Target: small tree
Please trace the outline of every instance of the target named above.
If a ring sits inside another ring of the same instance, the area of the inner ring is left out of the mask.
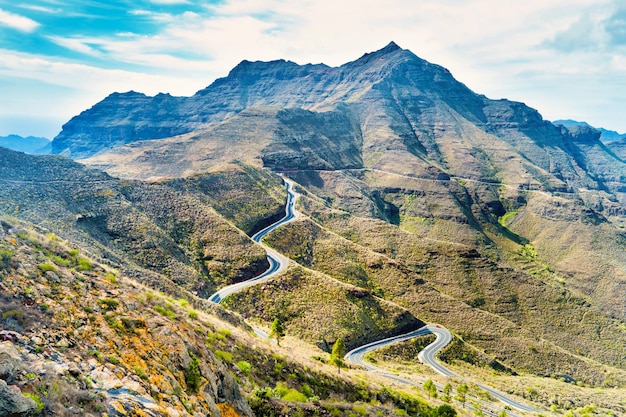
[[[432,409],[434,410],[430,413],[432,417],[456,417],[457,415],[456,410],[449,405],[448,404],[444,404]]]
[[[185,372],[185,381],[188,387],[193,392],[197,392],[200,387],[202,378],[201,371],[197,357],[193,356],[191,360],[188,367]]]
[[[338,373],[340,373],[340,369],[345,366],[343,359],[345,353],[345,349],[344,342],[342,338],[338,338],[334,344],[332,348],[330,360],[330,365],[336,365],[338,369]]]
[[[431,379],[429,379],[425,381],[423,385],[423,389],[428,392],[429,399],[432,397],[436,398],[437,396],[437,389],[435,385]]]
[[[507,417],[507,415],[506,410],[502,410],[498,415],[498,417]]]
[[[275,338],[277,342],[277,345],[280,346],[280,339],[285,336],[285,331],[284,326],[281,320],[277,317],[276,317],[273,322],[271,327],[271,331],[269,335],[270,338]]]
[[[443,396],[443,401],[448,402],[450,401],[450,396],[452,389],[452,387],[450,383],[446,383],[442,390]]]
[[[465,406],[466,398],[466,396],[469,390],[467,384],[463,383],[457,387],[456,392],[455,399],[461,403],[463,407]]]

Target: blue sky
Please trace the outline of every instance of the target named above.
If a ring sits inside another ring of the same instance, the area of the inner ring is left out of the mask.
[[[0,135],[15,134],[54,137],[65,122],[113,92],[133,90],[153,95],[163,91],[176,95],[190,95],[224,75],[241,60],[288,59],[302,64],[323,62],[335,66],[382,47],[392,40],[423,58],[451,69],[454,76],[477,92],[492,97],[522,101],[539,110],[547,119],[570,118],[586,121],[596,126],[626,132],[625,104],[626,88],[626,6],[615,0],[524,0],[343,0],[222,0],[204,1],[182,0],[114,0],[110,1],[46,0],[0,0]]]

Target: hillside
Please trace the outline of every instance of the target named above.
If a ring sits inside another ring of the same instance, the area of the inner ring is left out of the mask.
[[[554,403],[566,408],[566,400],[555,395],[563,384],[580,387],[617,387],[618,398],[626,386],[626,209],[626,165],[616,143],[603,144],[600,131],[589,126],[554,125],[523,103],[491,99],[470,90],[442,67],[426,61],[393,43],[338,67],[296,64],[288,61],[242,62],[227,75],[190,97],[148,96],[134,92],[113,94],[69,121],[53,142],[53,152],[71,156],[92,169],[58,156],[38,159],[6,152],[0,170],[3,199],[0,210],[80,244],[98,261],[119,263],[128,274],[177,298],[185,290],[205,299],[214,289],[256,275],[268,265],[263,251],[246,237],[277,217],[285,198],[278,172],[294,181],[302,195],[299,207],[303,217],[267,236],[266,242],[294,262],[285,274],[226,299],[226,306],[266,328],[277,315],[284,321],[288,334],[327,350],[338,336],[350,347],[405,330],[425,322],[437,322],[452,330],[467,351],[480,353],[472,365],[501,377],[540,378],[555,392]],[[623,401],[612,409],[618,413],[626,411]]]
[[[34,232],[28,223],[3,221],[0,230],[0,343],[0,414],[8,416],[60,415],[155,416],[265,416],[306,411],[306,415],[347,416],[355,412],[365,416],[388,415],[402,407],[428,414],[437,409],[423,400],[399,391],[383,388],[374,382],[364,385],[347,376],[337,375],[334,368],[315,360],[294,356],[292,352],[297,345],[287,340],[288,349],[276,347],[253,336],[249,327],[239,318],[188,294],[177,299],[152,290],[107,265],[101,265],[53,234],[44,236]],[[328,357],[325,352],[316,349],[311,351],[318,358]],[[370,398],[380,398],[375,403],[367,404]]]

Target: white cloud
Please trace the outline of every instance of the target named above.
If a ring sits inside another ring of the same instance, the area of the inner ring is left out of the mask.
[[[31,10],[41,12],[52,14],[62,12],[62,10],[58,8],[54,8],[37,5],[24,4],[20,4],[19,7],[23,9]]]
[[[119,92],[132,90],[139,91],[149,94],[172,91],[177,86],[189,85],[189,81],[183,77],[174,75],[158,75],[114,69],[104,69],[82,64],[55,61],[51,59],[27,54],[22,54],[0,49],[0,76],[13,77],[36,80],[47,84],[60,86],[89,93],[91,97],[97,96],[101,98],[115,91]]]
[[[29,18],[8,12],[0,9],[0,25],[4,25],[24,32],[31,32],[35,30],[39,25],[39,23]]]
[[[189,4],[189,1],[187,0],[149,0],[152,2],[151,3],[159,5],[170,5],[185,4]]]
[[[114,91],[133,89],[150,94],[161,91],[179,95],[189,95],[226,73],[241,60],[267,60],[285,58],[302,64],[323,62],[330,65],[339,65],[385,45],[392,40],[423,58],[449,68],[455,77],[477,92],[496,98],[503,97],[526,102],[552,118],[571,115],[588,115],[588,121],[600,120],[605,127],[626,130],[626,124],[616,116],[621,102],[617,96],[626,94],[625,79],[626,53],[620,53],[610,41],[621,34],[623,20],[613,19],[613,39],[600,30],[619,7],[618,0],[469,0],[361,0],[356,8],[353,2],[330,0],[305,0],[294,2],[279,0],[228,0],[208,7],[206,15],[191,13],[176,15],[145,10],[128,11],[138,16],[148,16],[163,27],[156,35],[112,34],[104,38],[53,38],[57,44],[89,56],[104,57],[121,68],[142,65],[153,75],[121,70],[117,71],[57,62],[47,58],[35,63],[38,57],[12,54],[27,68],[25,76],[84,90],[85,96],[94,97],[92,90],[95,84],[99,97]],[[10,74],[7,51],[0,56],[0,73]],[[156,4],[181,4],[180,0],[151,0]],[[579,48],[586,43],[592,45],[603,44],[602,48]]]
[[[89,45],[89,41],[85,39],[69,38],[64,38],[56,36],[52,36],[47,39],[61,46],[70,50],[94,57],[101,57],[103,54]]]

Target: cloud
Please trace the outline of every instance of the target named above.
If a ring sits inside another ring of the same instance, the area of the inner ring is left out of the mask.
[[[610,43],[617,46],[626,46],[626,7],[618,10],[612,15],[604,22],[604,26],[607,34],[609,38]]]
[[[151,3],[159,5],[174,5],[185,4],[189,4],[189,0],[150,0]]]
[[[4,25],[24,32],[31,32],[35,30],[39,25],[39,23],[29,18],[8,12],[0,9],[0,25]]]
[[[558,51],[567,53],[608,51],[617,48],[626,50],[626,8],[612,4],[608,6],[605,3],[604,7],[595,7],[590,8],[566,28],[561,30],[545,42],[544,46]]]
[[[58,8],[53,8],[44,6],[36,5],[25,4],[21,4],[17,7],[19,7],[23,9],[29,10],[46,13],[51,14],[58,13],[62,12],[62,10]]]
[[[65,38],[57,36],[49,36],[48,39],[60,46],[76,52],[94,57],[102,57],[103,54],[89,45],[89,40],[84,39],[72,38]]]

